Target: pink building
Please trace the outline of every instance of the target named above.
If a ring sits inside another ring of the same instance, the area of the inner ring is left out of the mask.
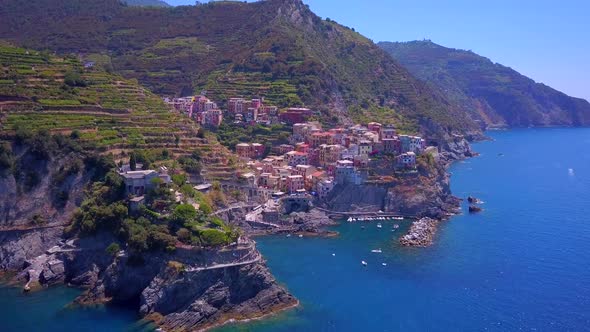
[[[295,193],[300,190],[304,190],[304,180],[303,176],[299,175],[291,175],[287,177],[287,183],[286,181],[287,191],[290,193]]]

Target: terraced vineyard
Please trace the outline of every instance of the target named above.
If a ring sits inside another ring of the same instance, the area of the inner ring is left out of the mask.
[[[214,140],[197,138],[198,126],[185,116],[170,111],[160,98],[142,87],[134,80],[129,80],[92,68],[86,68],[77,58],[57,58],[44,53],[3,45],[0,49],[0,134],[2,139],[10,139],[20,130],[47,130],[53,133],[69,134],[74,131],[78,131],[82,141],[104,153],[112,153],[116,156],[121,156],[134,149],[167,149],[176,156],[189,154],[196,150],[200,151],[205,165],[217,169],[226,169],[230,153]],[[221,176],[230,176],[231,172],[225,173],[213,172]]]

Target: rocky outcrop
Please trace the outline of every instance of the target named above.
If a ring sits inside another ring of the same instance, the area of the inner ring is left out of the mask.
[[[327,207],[331,210],[341,212],[355,211],[356,212],[374,212],[385,209],[387,193],[389,185],[372,185],[374,184],[360,185],[349,184],[347,185],[340,185],[336,186],[328,198]]]
[[[469,210],[470,213],[478,213],[482,211],[483,209],[481,207],[474,205],[470,205],[468,210]]]
[[[399,241],[403,246],[409,246],[426,247],[431,245],[439,223],[439,221],[425,217],[427,218],[422,218],[416,221],[414,221],[407,234],[401,237]]]
[[[168,268],[161,271],[141,293],[140,301],[141,305],[140,310],[141,314],[150,317],[160,317],[155,321],[166,330],[175,331],[188,331],[199,330],[221,324],[230,320],[241,320],[257,318],[297,305],[296,299],[277,284],[267,268],[261,262],[247,265],[193,272]]]
[[[106,267],[102,268],[100,263],[90,263],[86,257],[81,257],[82,262],[69,261],[68,267],[78,267],[80,275],[86,275],[85,281],[91,283],[87,292],[77,300],[81,303],[139,303],[139,311],[141,315],[154,321],[165,330],[184,331],[201,330],[222,324],[230,320],[255,319],[297,305],[297,300],[275,281],[255,247],[254,242],[247,241],[237,245],[215,249],[205,249],[178,247],[175,253],[166,253],[162,252],[143,255],[141,259],[124,254],[112,259]]]

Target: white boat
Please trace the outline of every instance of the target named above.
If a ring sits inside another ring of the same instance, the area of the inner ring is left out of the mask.
[[[303,238],[303,235],[301,234],[300,233],[299,238]]]
[[[367,262],[363,260],[362,262],[361,260],[361,264],[364,266],[367,266]]]
[[[350,217],[346,220],[349,222],[352,222],[353,221],[352,217]]]
[[[382,224],[380,223],[378,223],[377,226],[377,228],[382,228]]]
[[[373,253],[382,253],[382,251],[379,247],[379,249],[374,249],[370,251]]]
[[[394,217],[391,219],[398,220],[402,220],[405,218],[401,217]]]
[[[382,263],[382,266],[387,266],[387,263]]]
[[[398,229],[400,226],[397,224],[396,223],[393,227],[394,229]]]
[[[287,234],[286,237],[291,237],[291,234]]]
[[[334,253],[332,253],[332,256],[336,256],[336,254]]]

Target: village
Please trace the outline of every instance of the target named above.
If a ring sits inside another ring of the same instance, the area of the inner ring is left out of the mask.
[[[221,184],[225,191],[234,190],[242,192],[248,203],[258,205],[254,215],[249,215],[250,219],[268,223],[276,223],[282,215],[309,210],[313,203],[325,200],[338,186],[361,185],[367,181],[374,165],[371,161],[386,156],[391,164],[386,166],[396,173],[410,174],[416,173],[417,157],[427,153],[436,155],[439,150],[435,147],[427,147],[425,138],[398,133],[394,125],[374,122],[335,128],[324,128],[320,122],[308,120],[315,114],[312,110],[305,108],[289,108],[279,111],[278,107],[266,105],[262,99],[229,98],[226,104],[228,110],[222,111],[215,102],[204,96],[164,99],[174,109],[185,114],[205,127],[212,128],[219,127],[224,119],[230,119],[235,124],[246,126],[251,125],[269,125],[279,123],[286,124],[292,127],[289,143],[273,146],[270,150],[253,137],[251,142],[241,142],[234,146],[235,152],[239,156],[241,169],[238,173],[238,181],[228,181]],[[201,184],[198,189],[208,188],[209,184]]]

